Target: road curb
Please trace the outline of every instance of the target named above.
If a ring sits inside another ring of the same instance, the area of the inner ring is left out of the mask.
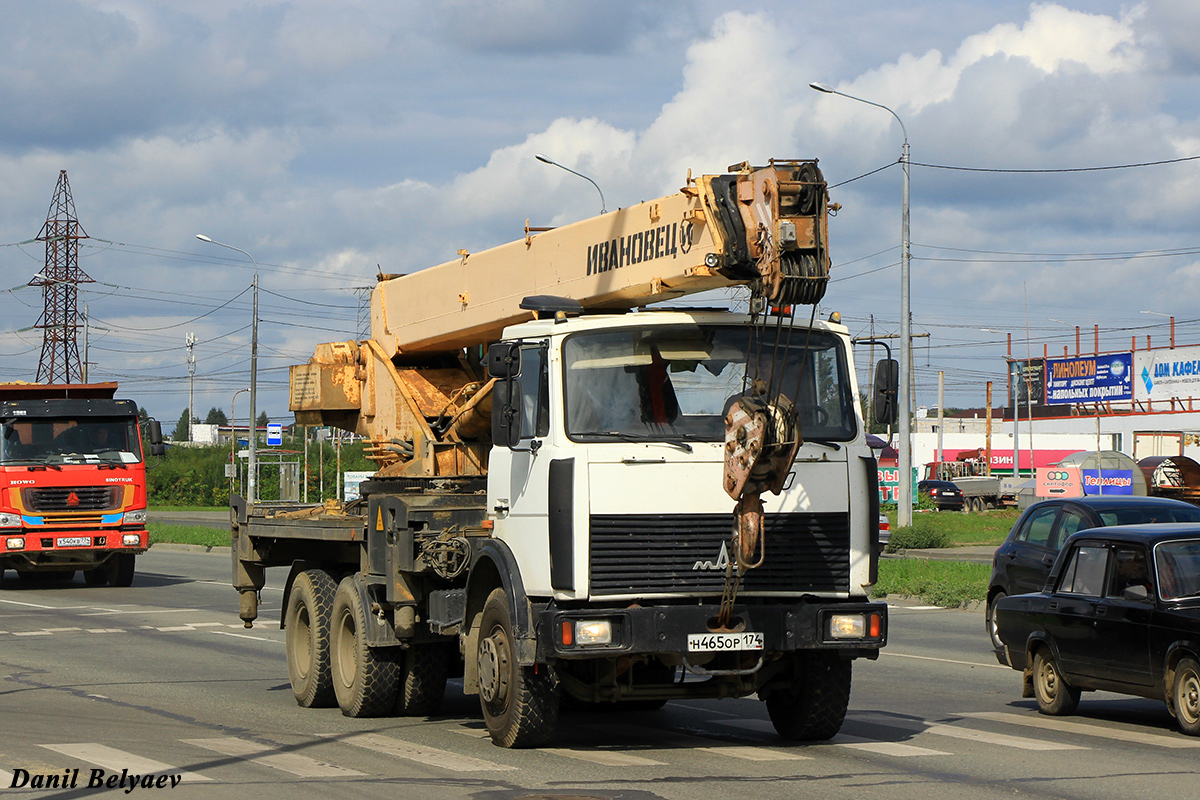
[[[189,544],[171,543],[156,543],[151,546],[150,550],[181,552],[204,553],[209,553],[227,556],[231,555],[231,546],[210,546]]]

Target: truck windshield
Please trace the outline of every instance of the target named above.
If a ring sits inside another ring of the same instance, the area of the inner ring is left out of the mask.
[[[136,463],[141,461],[141,447],[135,419],[116,417],[81,417],[77,418],[22,418],[6,420],[3,425],[3,437],[0,441],[0,463],[22,463],[35,462],[55,464],[72,463]]]
[[[776,339],[772,331],[764,342],[744,326],[666,326],[640,329],[577,334],[564,341],[563,352],[565,372],[567,436],[580,442],[646,438],[659,440],[688,439],[723,441],[726,402],[742,393],[749,363],[758,360],[758,377],[770,378],[770,357]],[[805,440],[849,441],[857,435],[857,423],[846,357],[839,338],[824,332],[797,329],[789,338],[785,332],[777,352],[776,383],[796,406]]]

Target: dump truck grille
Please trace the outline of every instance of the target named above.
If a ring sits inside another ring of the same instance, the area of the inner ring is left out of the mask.
[[[120,487],[104,487],[55,487],[31,488],[22,490],[22,500],[27,509],[38,512],[48,512],[99,511],[119,508],[122,491]]]
[[[728,546],[733,519],[731,514],[688,514],[680,515],[592,515],[590,519],[590,592],[591,596],[687,592],[720,594],[725,581],[725,561],[721,545],[725,545],[725,558],[733,558]],[[765,533],[766,561],[743,576],[740,592],[845,592],[849,590],[849,516],[843,513],[766,514]]]

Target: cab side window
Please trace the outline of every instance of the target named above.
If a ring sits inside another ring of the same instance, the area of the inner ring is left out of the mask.
[[[1080,545],[1070,554],[1069,559],[1060,582],[1060,591],[1066,593],[1093,596],[1100,596],[1104,587],[1104,581],[1108,560],[1108,549],[1102,546],[1090,545]]]
[[[1034,511],[1016,536],[1015,540],[1043,547],[1051,547],[1050,539],[1054,526],[1054,522],[1059,509],[1055,506]]]
[[[522,403],[521,438],[545,437],[549,431],[549,408],[548,369],[546,361],[547,349],[543,343],[538,345],[522,347],[521,372],[517,379],[520,385]]]

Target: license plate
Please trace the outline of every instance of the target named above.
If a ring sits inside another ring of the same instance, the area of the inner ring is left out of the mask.
[[[92,543],[91,537],[63,537],[56,540],[56,547],[69,547],[90,546]]]
[[[742,632],[740,633],[715,633],[689,634],[687,638],[687,647],[689,652],[734,651],[763,650],[764,644],[764,635],[760,632]]]

